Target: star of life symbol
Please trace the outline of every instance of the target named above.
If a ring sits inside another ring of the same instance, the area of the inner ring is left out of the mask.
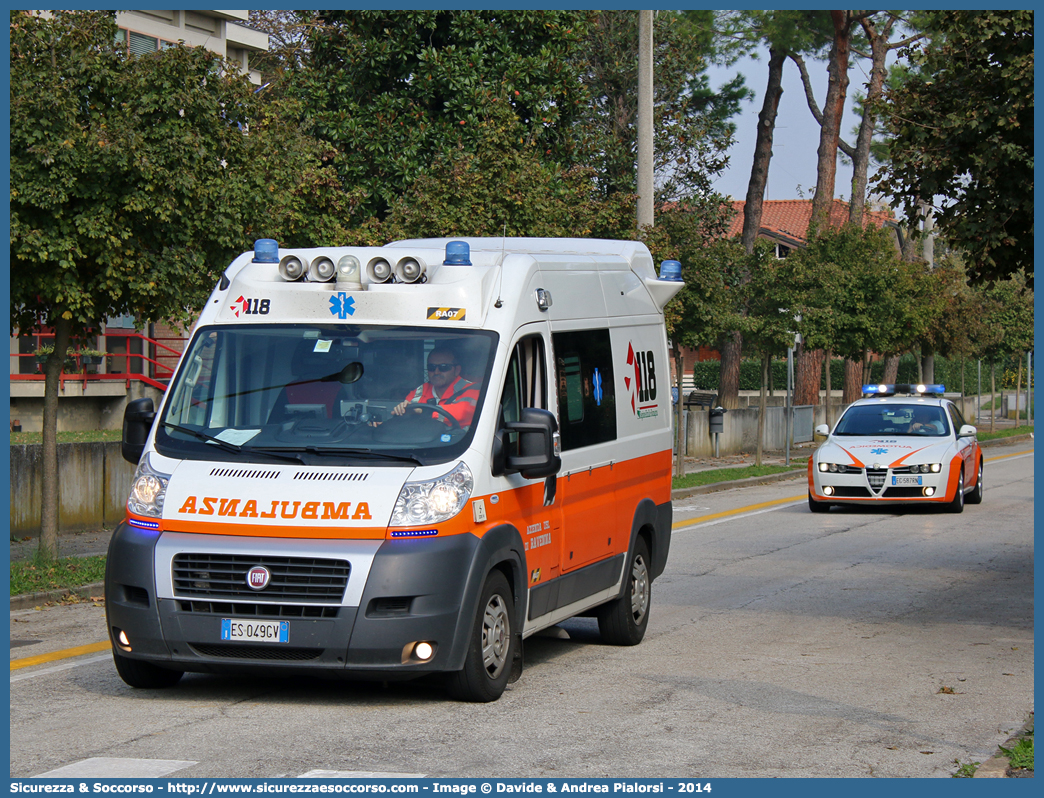
[[[338,292],[335,296],[331,296],[329,301],[331,306],[330,310],[331,314],[336,316],[340,319],[343,320],[350,316],[354,315],[355,309],[354,307],[355,303],[354,297],[349,296],[344,292]]]
[[[871,450],[871,454],[875,455],[879,455],[886,454],[888,450],[884,448],[876,448]]]
[[[596,402],[596,405],[600,407],[603,396],[603,392],[602,377],[598,368],[595,368],[593,376],[593,391]]]

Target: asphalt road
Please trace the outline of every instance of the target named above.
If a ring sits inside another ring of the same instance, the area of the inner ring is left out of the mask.
[[[562,625],[569,639],[543,636],[526,640],[526,673],[490,706],[453,703],[432,686],[353,684],[307,680],[239,679],[189,674],[171,691],[135,691],[121,683],[106,653],[91,652],[11,670],[10,775],[164,776],[176,778],[297,776],[322,772],[470,777],[949,777],[961,762],[984,761],[1025,719],[1033,704],[1033,459],[1023,443],[985,450],[987,491],[983,505],[967,507],[963,515],[848,509],[815,516],[807,511],[803,480],[718,493],[678,503],[668,569],[654,585],[651,626],[644,642],[634,649],[602,646],[593,620],[577,619]],[[104,642],[104,610],[81,604],[11,612],[12,661]]]

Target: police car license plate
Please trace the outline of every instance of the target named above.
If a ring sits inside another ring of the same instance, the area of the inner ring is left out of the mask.
[[[911,476],[892,476],[892,486],[922,485],[922,477],[918,476],[917,477]]]
[[[289,621],[248,621],[240,619],[221,619],[221,641],[242,641],[268,643],[289,643]]]

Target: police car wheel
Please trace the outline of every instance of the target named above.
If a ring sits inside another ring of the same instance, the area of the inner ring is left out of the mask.
[[[479,611],[473,628],[464,668],[451,676],[448,690],[455,699],[472,702],[489,702],[497,700],[503,693],[511,676],[517,638],[513,633],[514,602],[508,581],[500,570],[492,570],[487,578],[479,603]]]
[[[172,687],[184,676],[182,671],[165,669],[144,661],[132,659],[121,655],[114,648],[112,653],[115,666],[118,673],[122,680],[131,687],[143,689],[152,689]]]
[[[983,484],[983,462],[980,458],[978,466],[975,488],[966,496],[965,500],[967,504],[979,504],[982,502],[984,489]]]
[[[965,499],[964,492],[964,487],[963,468],[958,479],[958,483],[954,499],[950,503],[947,507],[947,510],[952,513],[958,514],[963,512]]]
[[[831,505],[825,502],[818,501],[813,498],[811,492],[809,492],[808,499],[808,504],[810,512],[819,513],[827,512]]]
[[[637,537],[626,574],[627,584],[623,596],[605,604],[598,608],[597,617],[600,635],[606,643],[613,645],[637,645],[643,638],[648,625],[651,596],[651,582],[648,569],[649,556],[647,544],[642,537]]]

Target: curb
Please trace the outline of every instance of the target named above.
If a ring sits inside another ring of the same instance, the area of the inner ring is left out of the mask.
[[[672,490],[672,500],[682,499],[687,497],[732,489],[773,483],[797,478],[807,475],[807,467],[797,470],[769,475],[733,480],[725,480],[700,486]]]
[[[1028,433],[1008,437],[988,440],[979,442],[980,447],[986,448],[992,446],[1013,443],[1030,441],[1034,440],[1033,433]]]
[[[57,601],[71,595],[88,598],[92,595],[101,595],[104,590],[104,582],[98,582],[71,589],[63,589],[25,594],[11,597],[11,610],[31,609],[46,603]]]
[[[973,775],[973,778],[1006,778],[1010,763],[1008,758],[998,749],[997,753],[982,763]],[[1034,717],[1032,711],[1025,725],[1001,746],[1010,750],[1021,739],[1033,731]]]

